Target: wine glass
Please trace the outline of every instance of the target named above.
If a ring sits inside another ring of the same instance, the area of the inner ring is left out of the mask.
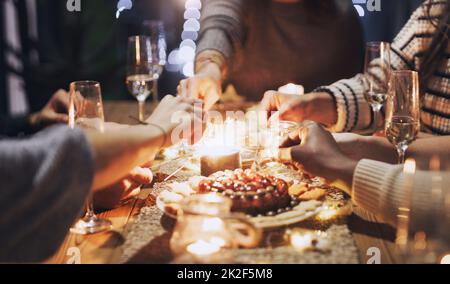
[[[100,83],[93,81],[79,81],[70,83],[69,117],[69,127],[73,128],[76,127],[87,128],[96,130],[100,132],[104,132],[104,116]],[[84,235],[106,231],[111,229],[112,225],[110,220],[97,217],[94,212],[92,191],[88,197],[86,203],[86,213],[70,230],[72,233]]]
[[[390,44],[385,42],[370,42],[366,44],[364,77],[367,87],[367,91],[364,93],[366,101],[370,104],[374,114],[374,132],[376,133],[379,129],[380,112],[386,101],[388,96],[391,71],[390,52]]]
[[[152,42],[150,37],[146,36],[133,36],[128,39],[127,77],[126,82],[129,92],[137,99],[139,106],[139,121],[145,121],[145,101],[154,89],[154,84],[156,80],[154,74],[154,64],[152,52]]]
[[[251,153],[252,158],[253,162],[252,163],[251,170],[256,171],[261,171],[263,168],[263,163],[266,158],[274,156],[272,152],[271,152],[274,148],[278,148],[278,136],[277,138],[278,133],[273,129],[269,128],[263,128],[252,131],[248,131],[243,140],[243,148],[246,152]]]
[[[418,77],[418,73],[414,71],[393,71],[391,83],[392,92],[388,99],[386,106],[386,125],[385,130],[388,140],[395,146],[398,153],[398,160],[399,164],[404,164],[405,154],[408,147],[416,138],[420,130],[419,82]]]
[[[167,56],[167,47],[165,31],[164,25],[162,21],[156,20],[149,20],[143,22],[143,35],[149,36],[151,40],[152,52],[152,57],[153,75],[155,79],[153,86],[153,94],[154,102],[158,102],[158,81],[163,71],[166,64]]]

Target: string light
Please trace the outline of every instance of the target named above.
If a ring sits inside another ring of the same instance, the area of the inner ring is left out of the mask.
[[[186,0],[185,6],[183,31],[181,35],[182,42],[180,44],[179,48],[172,50],[169,54],[166,67],[166,71],[173,72],[181,71],[184,76],[189,77],[194,76],[194,63],[197,45],[196,47],[195,41],[198,39],[198,34],[200,30],[200,21],[202,4],[200,0]],[[133,6],[133,0],[118,0],[117,7],[116,18],[119,18],[121,13],[125,10],[130,10]]]
[[[184,16],[185,22],[183,26],[183,31],[181,35],[182,42],[180,43],[179,48],[172,50],[169,55],[167,69],[170,71],[181,71],[184,76],[189,77],[194,76],[194,63],[197,46],[195,42],[198,38],[198,33],[200,30],[200,21],[202,4],[200,0],[187,0],[185,4],[185,9]]]
[[[116,16],[117,20],[119,18],[121,13],[125,10],[129,10],[132,9],[133,3],[131,0],[119,0],[117,4],[117,9]]]

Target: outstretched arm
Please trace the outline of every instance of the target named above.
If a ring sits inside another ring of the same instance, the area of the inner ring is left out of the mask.
[[[172,141],[172,132],[179,127],[192,127],[192,123],[199,119],[197,110],[194,110],[194,101],[186,98],[175,97],[168,95],[161,102],[147,121],[148,125],[132,126],[119,131],[107,132],[103,134],[93,131],[85,131],[88,139],[94,150],[95,158],[95,176],[93,184],[94,190],[103,188],[110,185],[124,177],[135,167],[140,165],[152,159],[159,150],[163,147],[171,146]],[[201,138],[201,133],[197,133],[203,130],[193,126],[192,136],[185,138],[191,141]],[[171,115],[182,113],[185,115],[183,122],[173,120]],[[201,125],[200,121],[197,125]]]
[[[285,119],[299,121],[312,120],[319,122],[327,126],[331,130],[335,132],[350,132],[367,129],[374,123],[371,110],[369,105],[365,99],[364,94],[368,87],[365,78],[361,73],[352,78],[341,80],[330,85],[317,88],[314,92],[300,97],[288,97],[282,94],[273,92],[266,94],[263,100],[262,107],[268,111],[273,110],[274,105],[280,112],[280,118]],[[431,1],[435,7],[432,11],[443,12],[442,5],[445,5],[445,1],[438,2],[428,0],[418,8],[394,40],[391,46],[391,65],[393,69],[400,70],[417,69],[415,61],[417,55],[427,47],[424,43],[423,38],[416,35],[423,33],[432,34],[437,30],[430,22],[422,19],[427,16],[427,11]],[[378,71],[373,73],[379,76],[385,72]],[[386,78],[381,77],[379,82],[385,82]],[[278,101],[282,103],[277,105]]]
[[[28,139],[0,140],[0,179],[4,183],[0,187],[0,207],[4,210],[0,222],[0,231],[9,233],[0,235],[0,262],[30,262],[42,260],[50,256],[63,240],[69,228],[82,209],[86,198],[91,189],[97,190],[113,184],[127,176],[132,169],[151,159],[160,148],[171,145],[171,132],[181,125],[191,126],[194,116],[194,105],[183,99],[169,96],[163,99],[148,121],[148,126],[135,126],[110,133],[100,133],[89,130],[70,129],[66,126],[60,126],[47,129]],[[190,118],[181,123],[171,120],[171,114],[182,110]],[[193,133],[193,137],[201,138],[200,133]]]
[[[339,133],[333,135],[343,153],[354,160],[369,159],[393,164],[397,163],[397,154],[394,148],[385,137],[381,137],[362,136],[349,133]],[[411,158],[415,160],[419,169],[428,170],[436,165],[430,165],[430,163],[438,161],[441,167],[445,167],[450,161],[450,136],[443,136],[439,137],[420,134],[418,139],[411,144],[408,149],[406,154],[406,158]]]
[[[206,0],[202,11],[201,26],[198,43],[197,53],[195,61],[195,76],[187,80],[181,81],[177,92],[181,95],[204,100],[206,109],[209,109],[220,98],[222,91],[222,82],[225,77],[233,57],[237,50],[242,47],[244,38],[244,20],[243,15],[244,11],[245,0]]]
[[[331,183],[337,185],[349,194],[355,204],[377,216],[387,223],[396,226],[400,207],[410,206],[409,208],[415,221],[412,225],[421,230],[433,229],[433,222],[425,222],[429,213],[444,214],[442,198],[450,194],[450,174],[443,172],[433,172],[417,171],[413,173],[405,173],[402,165],[394,165],[368,160],[357,161],[346,156],[339,148],[332,135],[316,124],[311,124],[302,129],[300,136],[302,141],[301,145],[291,148],[291,154],[293,159],[303,165],[304,169],[311,174],[326,178]],[[443,195],[438,196],[434,195],[442,191]]]

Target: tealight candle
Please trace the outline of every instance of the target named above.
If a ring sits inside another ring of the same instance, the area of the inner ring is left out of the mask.
[[[211,148],[203,149],[201,152],[200,165],[201,163],[201,176],[208,176],[216,172],[224,170],[234,170],[242,167],[240,152],[238,149],[232,148]]]
[[[290,236],[291,244],[296,250],[300,251],[304,251],[310,249],[314,248],[313,247],[312,245],[313,239],[311,234],[305,234],[297,233],[298,232],[294,233]]]
[[[190,253],[196,256],[205,256],[214,254],[220,251],[221,249],[221,244],[219,243],[214,242],[210,241],[199,240],[187,246],[186,250]],[[223,244],[223,239],[222,242]]]
[[[304,88],[302,85],[298,85],[291,83],[288,84],[283,86],[278,89],[279,92],[281,93],[295,95],[303,95],[304,93]]]
[[[330,249],[330,245],[327,239],[327,234],[323,232],[317,231],[313,231],[297,229],[287,231],[289,237],[290,243],[293,248],[300,252],[303,252],[312,250],[316,250],[324,252],[328,252]]]
[[[334,208],[327,206],[317,215],[317,219],[321,221],[328,221],[333,219],[337,217],[338,215],[338,211]]]

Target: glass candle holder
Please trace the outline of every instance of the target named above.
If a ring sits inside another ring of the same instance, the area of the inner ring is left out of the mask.
[[[240,246],[247,247],[253,247],[258,244],[260,237],[260,232],[249,220],[245,215],[230,213],[231,209],[231,200],[225,197],[215,194],[205,194],[203,195],[195,195],[187,199],[182,203],[180,212],[178,213],[177,222],[170,243],[171,248],[176,258],[175,262],[180,263],[228,263],[232,262],[232,255],[231,250]]]

